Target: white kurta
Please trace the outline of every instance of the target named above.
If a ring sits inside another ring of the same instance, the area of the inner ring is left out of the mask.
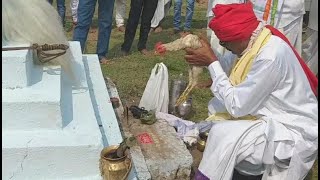
[[[228,180],[232,178],[233,169],[235,168],[241,173],[251,175],[256,175],[264,173],[263,179],[272,180],[301,180],[305,177],[312,166],[317,156],[318,140],[318,120],[317,99],[313,93],[303,70],[292,50],[284,41],[277,37],[272,36],[268,43],[262,48],[255,59],[252,67],[245,81],[235,87],[231,85],[227,76],[235,56],[231,55],[226,55],[226,59],[214,62],[208,67],[213,82],[211,89],[216,98],[209,102],[209,113],[222,112],[226,110],[235,117],[239,117],[250,114],[260,118],[255,121],[219,121],[214,125],[210,131],[207,143],[199,169],[204,174],[211,179],[218,180]]]
[[[277,11],[275,17],[275,22],[274,27],[282,30],[293,46],[295,47],[299,54],[301,54],[302,36],[302,30],[303,16],[305,12],[304,0],[278,0],[278,6]],[[258,19],[262,20],[265,7],[267,0],[251,0],[254,5],[254,11]],[[270,22],[271,16],[271,12],[270,11],[269,17],[267,23],[268,25]],[[272,5],[271,8],[272,10]]]

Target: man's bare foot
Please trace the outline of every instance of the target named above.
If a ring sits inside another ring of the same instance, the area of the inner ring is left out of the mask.
[[[161,26],[159,26],[155,28],[154,31],[155,33],[159,33],[163,31],[161,30],[163,30]]]
[[[118,31],[123,32],[125,32],[125,26],[123,25],[119,27],[118,26]]]
[[[213,83],[211,79],[205,82],[199,83],[196,85],[196,88],[202,89],[206,88],[210,88],[210,87],[212,84]]]
[[[100,64],[110,64],[108,63],[112,62],[105,57],[103,57],[99,60],[100,62]]]
[[[151,53],[146,49],[141,49],[143,50],[139,50],[141,54],[145,55],[149,55]]]

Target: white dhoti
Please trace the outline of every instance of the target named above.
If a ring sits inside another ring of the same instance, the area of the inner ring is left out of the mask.
[[[156,10],[153,17],[151,21],[151,27],[154,28],[158,27],[160,22],[161,22],[163,18],[167,15],[170,9],[171,5],[171,0],[159,0],[157,6]]]
[[[284,27],[280,28],[283,32],[284,34],[288,39],[292,45],[293,46],[294,46],[298,53],[301,55],[302,47],[302,32],[303,20],[303,16],[300,17],[293,21],[289,24]]]
[[[318,73],[318,31],[312,30],[310,30],[310,34],[311,34],[308,38],[303,44],[302,48],[304,53],[304,57],[303,57],[307,65],[313,73],[317,75]]]
[[[309,21],[307,35],[309,36],[305,42],[303,44],[302,48],[305,56],[303,57],[308,66],[314,74],[318,74],[318,0],[311,0],[311,5],[309,17]]]
[[[211,128],[202,160],[198,169],[210,179],[219,180],[231,180],[235,168],[241,174],[254,176],[263,174],[263,180],[302,180],[307,174],[314,162],[315,157],[316,145],[307,143],[302,137],[297,136],[283,125],[271,119],[267,121],[263,120],[249,121],[250,120],[230,121],[218,121]],[[308,156],[311,160],[308,162],[304,161]]]
[[[116,17],[115,15],[116,25],[117,27],[124,26],[124,21],[126,13],[126,0],[115,0],[115,11]]]

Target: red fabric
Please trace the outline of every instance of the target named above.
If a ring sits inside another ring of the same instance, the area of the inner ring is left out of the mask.
[[[291,47],[300,63],[307,77],[310,84],[312,90],[317,97],[318,78],[317,80],[317,78],[305,63],[304,61],[294,48],[286,37],[280,31],[273,27],[269,25],[266,25],[266,29],[267,27],[271,32],[274,35],[280,38],[286,42]]]
[[[222,41],[234,41],[243,40],[249,38],[254,30],[256,29],[259,23],[253,11],[252,3],[245,3],[243,4],[217,4],[212,10],[214,14],[214,18],[210,21],[209,26],[214,32],[218,39]]]

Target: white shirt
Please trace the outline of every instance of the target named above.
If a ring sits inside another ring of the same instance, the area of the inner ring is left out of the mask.
[[[279,28],[283,28],[299,18],[302,17],[305,12],[305,6],[304,0],[278,0],[277,10],[275,16],[275,22],[274,27]],[[262,20],[264,11],[267,0],[251,0],[251,1],[254,5],[254,11],[256,15],[259,20]],[[272,6],[271,4],[271,8],[269,13],[268,24],[269,24],[271,16]]]

